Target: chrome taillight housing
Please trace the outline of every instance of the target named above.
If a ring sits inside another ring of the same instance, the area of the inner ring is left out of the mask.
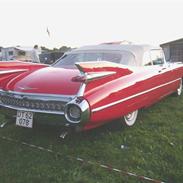
[[[87,100],[86,100],[81,97],[77,97],[71,101],[70,102],[66,104],[65,109],[65,118],[66,118],[68,122],[73,123],[80,123],[87,122],[89,120],[90,116],[90,108],[88,103]]]

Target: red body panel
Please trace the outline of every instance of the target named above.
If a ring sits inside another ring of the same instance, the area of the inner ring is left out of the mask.
[[[72,82],[72,78],[80,73],[77,69],[73,70],[60,68],[56,68],[46,67],[48,68],[44,68],[37,70],[23,73],[17,77],[9,81],[6,85],[4,89],[7,90],[11,90],[19,92],[36,93],[54,94],[71,95],[76,95],[79,89],[80,85],[80,83],[74,82]],[[25,90],[24,88],[31,88]]]
[[[158,101],[162,98],[176,91],[179,85],[180,80],[183,76],[183,65],[172,64],[172,66],[167,68],[166,69],[160,66],[149,67],[145,67],[136,69],[130,74],[123,77],[117,77],[113,76],[113,79],[108,78],[107,82],[106,78],[102,79],[99,81],[94,81],[90,84],[87,85],[85,95],[90,104],[92,113],[91,114],[91,121],[85,125],[85,129],[93,128],[102,124],[106,121],[119,118],[135,110],[145,107],[149,106]],[[121,100],[123,102],[117,102]],[[94,110],[98,108],[99,110]],[[99,108],[105,107],[102,109]]]
[[[0,79],[1,81],[0,86],[3,90],[7,90],[19,92],[32,93],[54,94],[69,95],[76,95],[79,89],[80,85],[80,83],[75,82],[71,82],[73,77],[78,75],[79,71],[76,69],[71,69],[57,68],[49,67],[45,65],[41,64],[37,64],[18,62],[2,62],[4,63],[0,63],[0,69],[4,70],[21,69],[27,69],[27,71],[25,72],[21,72],[9,74],[5,74],[1,75]]]
[[[86,74],[103,71],[111,71],[115,72],[114,74],[96,79],[86,83],[86,86],[82,97],[88,101],[90,108],[90,120],[85,122],[84,127],[85,130],[99,126],[108,121],[119,118],[135,110],[151,105],[167,95],[177,90],[181,78],[183,78],[183,64],[171,64],[166,67],[161,66],[131,67],[108,63],[106,64],[80,64],[81,71]],[[33,93],[67,95],[72,95],[76,96],[83,82],[74,82],[72,78],[79,75],[79,70],[75,69],[69,69],[49,67],[39,64],[34,64],[15,62],[0,62],[0,70],[27,69],[27,71],[17,72],[19,73],[3,74],[0,73],[0,87],[2,90],[29,93]]]

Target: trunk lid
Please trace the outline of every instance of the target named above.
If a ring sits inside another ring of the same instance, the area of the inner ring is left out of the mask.
[[[74,82],[73,83],[72,78],[78,75],[79,71],[76,69],[57,68],[51,67],[47,67],[45,68],[39,69],[35,71],[30,71],[23,73],[12,79],[8,82],[4,88],[5,90],[9,90],[18,92],[31,93],[38,93],[51,94],[72,95],[76,95],[79,89],[80,85],[80,83]]]

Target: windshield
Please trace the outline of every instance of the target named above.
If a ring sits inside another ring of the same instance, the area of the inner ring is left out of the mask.
[[[79,62],[96,61],[107,61],[116,63],[120,63],[124,65],[135,65],[135,60],[133,55],[128,52],[127,52],[123,51],[125,52],[78,52],[70,53],[66,54],[57,61],[57,62],[53,65],[57,67],[68,66],[74,66],[75,63]]]

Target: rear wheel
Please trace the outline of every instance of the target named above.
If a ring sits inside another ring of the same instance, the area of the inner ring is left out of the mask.
[[[138,114],[138,110],[136,110],[124,116],[124,121],[126,125],[127,126],[133,126],[135,124]]]
[[[181,78],[178,89],[177,90],[177,94],[179,97],[182,93],[183,86],[182,85],[182,80]]]

